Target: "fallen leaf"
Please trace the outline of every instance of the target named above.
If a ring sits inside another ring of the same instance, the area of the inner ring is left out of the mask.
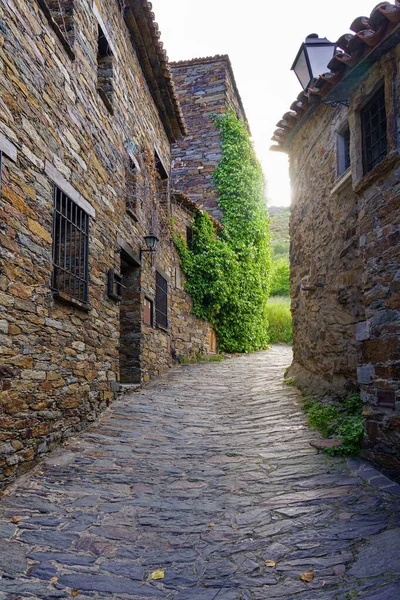
[[[15,516],[12,517],[12,521],[14,524],[18,524],[21,520],[19,517]]]
[[[55,576],[51,578],[50,581],[51,583],[55,583],[58,582],[58,577]]]
[[[322,583],[322,587],[325,587],[326,585],[326,581],[323,581]]]
[[[266,559],[265,564],[268,567],[275,567],[277,565],[277,561],[267,560]]]
[[[42,472],[41,470],[38,474],[41,476],[45,475],[44,474],[43,470]]]
[[[300,579],[304,582],[308,583],[311,582],[314,578],[314,573],[312,569],[311,569],[308,571],[300,575]]]
[[[151,573],[150,579],[155,580],[160,580],[164,578],[165,574],[165,570],[163,569],[159,570],[157,570]]]
[[[72,597],[77,597],[79,595],[79,591],[76,589],[72,589],[71,594]]]
[[[212,522],[211,521],[208,525],[208,527],[215,527],[215,524]]]
[[[187,442],[187,445],[189,445],[193,444],[193,442]]]

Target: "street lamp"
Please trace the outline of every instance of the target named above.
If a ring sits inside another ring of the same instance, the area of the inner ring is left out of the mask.
[[[294,62],[291,68],[295,73],[303,89],[307,91],[311,81],[327,71],[327,65],[334,56],[336,49],[336,44],[331,42],[326,38],[320,38],[314,33],[307,36],[305,42],[301,45]]]

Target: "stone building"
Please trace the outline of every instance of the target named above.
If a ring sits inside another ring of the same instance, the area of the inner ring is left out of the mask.
[[[338,49],[323,74],[313,79],[280,121],[274,136],[275,150],[288,152],[293,193],[291,227],[291,291],[294,332],[294,361],[289,372],[306,394],[343,396],[361,387],[366,423],[365,456],[390,468],[400,468],[400,165],[399,157],[400,107],[400,3],[381,2],[368,17],[358,17],[351,25],[352,34],[344,34],[337,42]],[[349,105],[337,105],[338,100]]]
[[[191,316],[191,300],[182,288],[182,276],[171,236],[171,216],[180,230],[186,233],[197,205],[170,193],[171,143],[181,140],[185,127],[164,51],[148,0],[94,0],[12,0],[0,4],[0,156],[1,160],[0,229],[0,481],[8,481],[31,466],[37,458],[95,419],[116,394],[120,383],[144,382],[171,365],[175,357],[215,351],[215,340],[209,325]],[[148,250],[158,237],[156,251]]]
[[[229,107],[235,110],[236,114],[247,123],[247,119],[235,79],[229,57],[225,55],[218,55],[213,57],[201,58],[171,63],[171,69],[179,102],[183,113],[188,134],[176,142],[172,148],[172,176],[174,189],[185,193],[194,202],[204,207],[210,215],[219,220],[222,216],[217,199],[217,191],[212,180],[212,175],[222,156],[219,132],[209,115],[225,113]]]

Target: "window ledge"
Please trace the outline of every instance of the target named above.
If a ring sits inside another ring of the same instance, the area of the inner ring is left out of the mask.
[[[387,155],[384,159],[369,172],[363,176],[357,184],[353,186],[354,193],[359,193],[363,191],[372,184],[387,171],[392,168],[394,168],[399,161],[400,160],[400,156],[397,150],[394,150]]]
[[[336,179],[334,186],[331,191],[330,194],[331,196],[336,193],[347,187],[351,182],[352,180],[352,172],[350,166],[343,174]]]
[[[53,297],[58,301],[62,302],[62,303],[71,305],[85,312],[89,312],[92,308],[89,303],[83,302],[62,292],[57,290],[53,290]]]
[[[169,329],[164,327],[163,326],[156,323],[155,326],[155,328],[159,329],[164,332],[167,333],[169,333]]]
[[[75,54],[70,44],[66,38],[58,25],[53,18],[50,10],[47,4],[46,0],[37,0],[38,3],[42,11],[46,17],[49,23],[65,50],[71,60],[75,60]]]

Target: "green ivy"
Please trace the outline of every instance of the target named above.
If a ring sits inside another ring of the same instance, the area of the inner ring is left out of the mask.
[[[264,194],[264,180],[261,168],[256,156],[245,123],[231,110],[225,114],[211,116],[221,134],[222,159],[213,175],[219,198],[219,205],[223,212],[222,223],[225,229],[218,234],[207,213],[198,210],[194,220],[192,241],[189,248],[181,236],[175,235],[175,243],[181,258],[182,268],[187,277],[186,290],[193,299],[193,312],[196,316],[209,320],[215,327],[221,349],[230,352],[245,352],[265,348],[268,342],[266,308],[269,291],[270,249],[269,222]]]

